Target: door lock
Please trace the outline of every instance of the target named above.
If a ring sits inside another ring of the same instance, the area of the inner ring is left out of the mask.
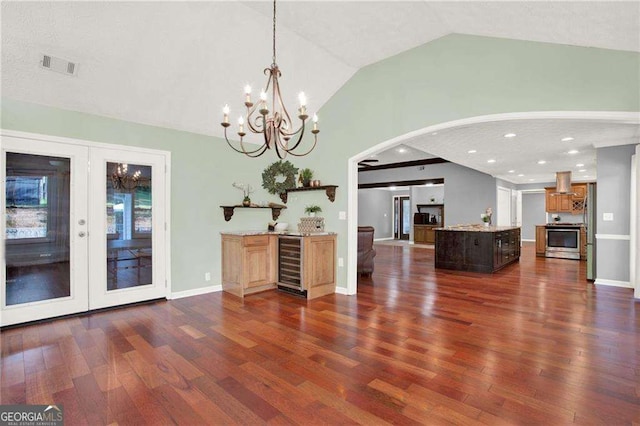
[[[80,219],[78,222],[79,225],[85,225],[86,223],[87,222],[83,219]]]
[[[85,237],[86,235],[87,234],[83,231],[81,231],[78,233],[79,237]]]

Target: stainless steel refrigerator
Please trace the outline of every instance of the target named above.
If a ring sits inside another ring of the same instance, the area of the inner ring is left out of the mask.
[[[588,183],[587,186],[586,203],[584,211],[584,222],[586,225],[586,247],[587,255],[586,274],[587,280],[594,281],[596,278],[596,237],[595,239],[597,225],[596,202],[596,183]]]

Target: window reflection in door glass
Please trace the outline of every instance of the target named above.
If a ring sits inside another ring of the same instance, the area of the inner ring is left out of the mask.
[[[107,290],[112,290],[152,284],[152,167],[133,164],[107,162],[106,204],[107,222]]]
[[[66,158],[16,153],[7,152],[6,156],[5,225],[6,304],[11,305],[52,299],[70,296],[70,173],[70,160]]]

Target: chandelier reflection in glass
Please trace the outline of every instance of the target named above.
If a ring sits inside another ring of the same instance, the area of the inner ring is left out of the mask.
[[[141,173],[139,169],[131,175],[128,172],[128,164],[124,163],[119,163],[114,166],[113,171],[111,175],[111,179],[113,188],[117,190],[131,190],[136,188],[140,179]]]
[[[249,85],[245,86],[245,95],[246,117],[240,116],[238,120],[238,136],[240,137],[239,148],[235,147],[228,139],[227,130],[230,125],[229,120],[229,108],[226,104],[223,110],[223,126],[225,139],[231,148],[250,157],[259,157],[268,149],[274,149],[280,159],[284,159],[288,154],[295,156],[304,156],[308,154],[315,148],[319,131],[317,114],[313,115],[313,127],[311,131],[313,135],[313,145],[307,150],[302,152],[302,142],[308,117],[306,106],[306,96],[301,91],[299,98],[298,118],[301,122],[296,129],[288,111],[283,102],[278,80],[281,75],[279,68],[276,62],[276,0],[273,4],[273,54],[271,67],[263,70],[268,77],[266,88],[261,91],[260,99],[255,105],[251,99],[251,89]],[[262,134],[264,141],[257,149],[246,149],[243,139],[246,134],[245,129],[245,122],[249,131],[256,134]],[[268,94],[271,94],[271,103],[268,102]],[[270,104],[273,109],[269,109]]]

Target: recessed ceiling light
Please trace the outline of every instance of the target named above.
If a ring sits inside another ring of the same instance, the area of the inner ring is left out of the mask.
[[[572,150],[568,151],[568,154],[572,154],[571,155],[579,153],[579,151],[574,149],[575,150]]]
[[[565,137],[560,140],[564,142],[575,140],[574,139],[573,137],[572,137]]]
[[[475,150],[469,150],[468,153],[471,154],[478,152]]]
[[[583,175],[583,178],[588,178],[591,176],[587,175]]]
[[[577,166],[575,167],[584,167],[584,164],[580,163],[575,165]]]
[[[532,178],[530,179],[528,180],[530,181],[534,181],[534,179]]]
[[[509,170],[508,173],[513,173],[516,171],[514,170]]]
[[[405,153],[407,150],[404,148],[399,148],[398,147],[397,152],[401,153]]]
[[[518,174],[518,177],[522,177],[525,175],[523,174]]]
[[[437,132],[433,132],[432,135],[436,135],[439,133]]]
[[[579,172],[586,172],[586,169],[580,169]]]
[[[494,159],[490,159],[486,161],[489,163],[494,163],[497,161]]]
[[[514,133],[508,133],[503,136],[506,138],[512,138],[516,136],[516,134]]]
[[[546,164],[546,160],[540,160],[536,163],[540,165]]]

